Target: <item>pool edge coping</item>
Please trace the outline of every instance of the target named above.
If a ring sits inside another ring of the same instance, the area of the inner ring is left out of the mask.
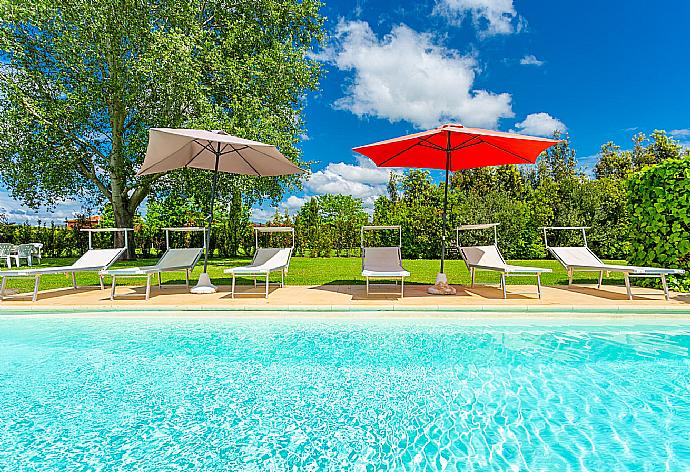
[[[450,305],[398,306],[382,306],[378,305],[364,306],[336,305],[293,305],[263,306],[249,305],[225,306],[203,305],[199,306],[185,305],[151,306],[105,306],[93,307],[78,305],[72,306],[47,307],[43,306],[0,306],[0,319],[9,314],[43,315],[111,313],[135,313],[190,312],[243,313],[247,312],[266,313],[365,313],[390,314],[420,313],[427,314],[436,313],[448,315],[453,313],[464,314],[478,313],[509,314],[567,314],[594,315],[598,314],[613,315],[690,316],[690,307],[662,306],[647,307],[643,306],[628,306],[614,305],[606,307],[559,305],[546,306],[542,305],[513,305],[509,306],[491,305],[454,306]]]

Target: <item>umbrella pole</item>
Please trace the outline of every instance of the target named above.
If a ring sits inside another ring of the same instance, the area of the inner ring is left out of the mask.
[[[220,153],[220,144],[218,144],[218,149],[216,152],[213,180],[212,181],[212,186],[210,204],[210,208],[208,220],[208,228],[206,236],[206,246],[203,272],[206,273],[207,271],[208,255],[210,247],[210,243],[211,227],[214,214],[214,203],[217,183],[218,177],[218,172]]]
[[[447,153],[445,176],[444,200],[442,217],[441,254],[440,273],[444,273],[445,249],[446,244],[447,222],[447,212],[448,196],[449,174],[450,160],[451,152],[448,148]]]
[[[450,132],[448,132],[446,154],[445,180],[444,197],[442,219],[441,250],[441,254],[440,271],[437,275],[435,285],[428,288],[427,292],[432,294],[441,295],[451,295],[456,293],[456,289],[448,284],[447,277],[444,272],[445,254],[446,243],[447,223],[448,192],[449,182],[449,174],[451,163],[452,153]]]
[[[218,171],[220,155],[221,154],[220,143],[218,143],[218,147],[215,153],[215,159],[214,174],[212,182],[210,205],[206,236],[204,258],[204,264],[203,271],[200,275],[197,285],[191,289],[191,292],[197,294],[207,294],[216,292],[216,286],[213,285],[207,272],[208,255],[210,248],[210,242],[211,228],[214,212],[214,204],[218,175]]]

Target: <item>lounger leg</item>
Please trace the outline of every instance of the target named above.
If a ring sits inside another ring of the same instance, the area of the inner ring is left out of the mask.
[[[404,298],[404,277],[401,277],[401,298]]]
[[[603,276],[604,272],[602,271],[600,271],[599,276],[597,289],[601,289],[603,280]]]
[[[104,276],[102,275],[99,276],[100,280],[100,286],[101,290],[104,290]]]
[[[189,288],[189,269],[186,269],[185,273],[186,279],[186,287]]]
[[[162,289],[161,276],[161,272],[159,272],[157,273],[158,279],[158,288],[161,289]]]
[[[505,276],[503,273],[501,276],[501,283],[503,290],[503,298],[506,299],[507,299],[507,293]]]
[[[633,297],[631,289],[629,275],[626,273],[624,274],[625,284],[629,300],[633,300]]]
[[[0,286],[0,301],[3,301],[4,299],[5,290],[6,284],[6,277],[2,277],[2,280]]]
[[[234,298],[235,286],[236,276],[234,272],[232,275],[231,296],[231,298]]]
[[[662,274],[660,276],[664,292],[665,298],[667,301],[670,300],[670,296],[666,279],[666,275]]]
[[[541,285],[540,274],[537,274],[537,284],[538,298],[541,299]]]
[[[72,272],[72,281],[73,289],[77,289],[76,276],[75,272]]]
[[[266,273],[265,286],[265,298],[268,298],[269,292],[269,272]]]
[[[281,270],[281,288],[285,287],[284,286],[284,283],[285,271],[283,270]]]
[[[254,277],[254,287],[258,286],[257,285],[257,280],[255,275]]]
[[[570,269],[568,271],[568,285],[570,286],[572,285],[573,277],[573,271],[574,270]]]
[[[11,259],[9,255],[8,257],[7,255],[6,260],[7,267],[11,269],[12,265],[11,263]]]
[[[366,277],[366,291],[368,297],[369,294],[369,279],[370,278]]]
[[[114,300],[116,287],[116,276],[113,275],[112,278],[111,290],[110,299],[112,301]]]
[[[474,288],[475,280],[475,269],[473,268],[470,269],[471,277],[471,288]]]
[[[147,276],[146,289],[145,300],[149,300],[150,295],[151,283],[151,274],[148,274]]]
[[[40,281],[40,275],[37,275],[35,278],[34,291],[33,290],[32,302],[35,302],[37,299],[37,295],[39,287]]]

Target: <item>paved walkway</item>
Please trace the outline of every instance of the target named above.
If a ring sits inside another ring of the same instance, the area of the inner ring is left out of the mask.
[[[406,285],[404,298],[388,294],[376,294],[376,291],[389,291],[398,287],[372,286],[372,294],[367,296],[363,285],[324,285],[320,286],[272,286],[268,300],[263,297],[262,287],[239,286],[239,292],[234,299],[230,296],[229,287],[221,287],[219,293],[208,295],[192,295],[182,286],[166,286],[161,290],[152,287],[151,299],[145,302],[143,287],[118,287],[118,297],[113,301],[109,300],[110,290],[94,288],[49,290],[40,292],[38,302],[32,303],[28,295],[15,295],[0,303],[0,310],[32,309],[44,312],[51,308],[62,309],[111,309],[115,308],[183,310],[194,309],[253,310],[324,310],[333,311],[372,310],[431,311],[435,310],[452,311],[545,311],[550,309],[559,310],[623,311],[640,310],[650,313],[682,310],[690,314],[690,294],[672,294],[671,301],[665,301],[660,290],[657,296],[640,296],[631,301],[627,299],[624,287],[606,286],[601,290],[587,286],[564,286],[544,287],[541,301],[534,295],[511,295],[503,301],[501,292],[496,286],[484,286],[473,288],[457,286],[458,292],[455,296],[435,296],[426,294],[426,285]],[[534,286],[512,286],[508,288],[515,292],[533,291]],[[651,290],[637,287],[637,291],[649,292]]]

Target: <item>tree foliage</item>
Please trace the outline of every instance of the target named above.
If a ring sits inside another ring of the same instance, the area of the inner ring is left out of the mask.
[[[174,187],[197,193],[208,193],[207,177],[201,172],[180,172],[164,177],[157,175],[136,178],[135,173],[144,156],[149,127],[190,127],[225,130],[230,133],[275,144],[289,158],[301,164],[298,140],[303,131],[301,116],[304,92],[316,87],[320,72],[318,63],[305,54],[323,35],[318,0],[252,0],[229,3],[222,0],[164,0],[156,2],[134,2],[122,0],[0,0],[0,177],[13,195],[33,207],[75,198],[112,204],[116,225],[129,227],[140,204],[150,194]],[[294,179],[247,179],[224,177],[219,188],[222,196],[231,201],[237,191],[246,191],[246,198],[280,197],[283,183],[298,182]]]
[[[628,183],[628,194],[631,219],[631,229],[630,233],[632,248],[629,261],[634,264],[680,268],[690,271],[690,156],[678,159],[668,159],[658,165],[647,168],[633,176]],[[674,277],[673,284],[685,290],[690,290],[690,275]]]

